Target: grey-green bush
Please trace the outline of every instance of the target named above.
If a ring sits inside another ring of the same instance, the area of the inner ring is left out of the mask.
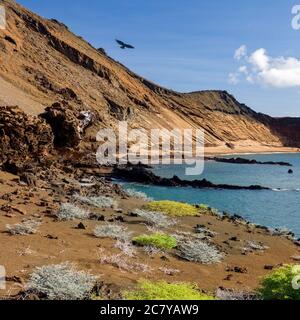
[[[94,230],[94,235],[98,238],[110,238],[115,240],[128,241],[130,238],[132,233],[128,231],[128,229],[127,228],[120,225],[119,224],[107,223],[108,224],[100,225],[96,226]]]
[[[140,209],[136,210],[133,213],[143,218],[150,224],[158,228],[167,228],[173,226],[177,224],[177,220],[168,216],[167,216],[162,213],[149,211],[147,210],[138,210]]]
[[[89,217],[89,213],[85,210],[78,207],[72,204],[68,203],[63,203],[65,204],[62,204],[57,214],[58,219],[62,221],[68,221],[78,219],[88,219]]]
[[[110,208],[117,209],[118,205],[118,202],[114,199],[110,197],[103,196],[91,197],[86,197],[78,196],[79,195],[75,196],[75,199],[82,203],[93,206],[99,208]]]
[[[41,222],[36,220],[30,219],[28,219],[18,224],[12,225],[6,225],[6,228],[8,232],[12,235],[20,235],[24,236],[26,235],[35,234],[41,224]]]
[[[204,264],[212,264],[217,263],[221,261],[223,257],[222,253],[212,245],[200,240],[192,239],[194,240],[188,239],[187,239],[183,241],[180,241],[178,246],[179,250],[179,256],[189,261],[198,262]]]
[[[80,300],[89,299],[93,288],[98,278],[85,271],[77,271],[74,265],[68,262],[62,264],[45,266],[36,268],[31,275],[28,283],[26,286],[26,291],[34,293],[45,299],[54,300]]]

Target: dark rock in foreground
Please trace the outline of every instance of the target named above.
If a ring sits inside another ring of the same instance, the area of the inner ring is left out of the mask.
[[[271,189],[261,186],[257,185],[247,186],[241,186],[222,184],[215,184],[205,179],[201,180],[192,180],[194,181],[182,180],[176,176],[170,179],[157,176],[152,172],[145,169],[141,167],[116,167],[113,172],[113,176],[118,179],[127,180],[125,181],[140,183],[148,185],[164,186],[171,187],[189,187],[201,189],[209,188],[210,189],[216,189],[239,190],[269,190]]]

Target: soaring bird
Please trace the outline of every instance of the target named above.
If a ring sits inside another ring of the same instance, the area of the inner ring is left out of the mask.
[[[131,45],[124,43],[123,41],[119,40],[116,39],[116,41],[120,46],[121,49],[135,49],[135,47]]]

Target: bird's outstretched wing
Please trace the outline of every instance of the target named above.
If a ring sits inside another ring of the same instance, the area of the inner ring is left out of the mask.
[[[116,41],[120,46],[121,49],[127,49],[125,48],[130,49],[135,49],[135,47],[129,44],[127,44],[120,40],[116,39]]]
[[[121,46],[125,46],[126,45],[123,41],[116,39],[116,42]]]
[[[129,49],[135,49],[135,47],[131,45],[127,44],[125,44],[125,47]]]

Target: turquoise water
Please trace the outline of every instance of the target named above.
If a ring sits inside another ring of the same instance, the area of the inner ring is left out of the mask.
[[[242,158],[254,159],[261,161],[281,161],[290,162],[293,166],[294,174],[289,176],[288,172],[289,168],[285,167],[265,165],[248,165],[230,164],[211,162],[206,162],[204,173],[199,176],[185,176],[185,166],[158,166],[154,168],[154,173],[161,176],[170,178],[176,175],[183,179],[190,180],[205,178],[215,183],[219,183],[242,185],[250,185],[257,184],[274,189],[270,191],[226,190],[203,190],[188,188],[172,188],[164,187],[146,186],[135,184],[130,184],[131,188],[141,191],[145,193],[156,200],[171,200],[182,201],[190,203],[204,203],[219,210],[240,215],[250,221],[270,227],[277,228],[285,227],[295,232],[298,237],[300,237],[300,154],[261,154],[259,155],[243,155]]]

